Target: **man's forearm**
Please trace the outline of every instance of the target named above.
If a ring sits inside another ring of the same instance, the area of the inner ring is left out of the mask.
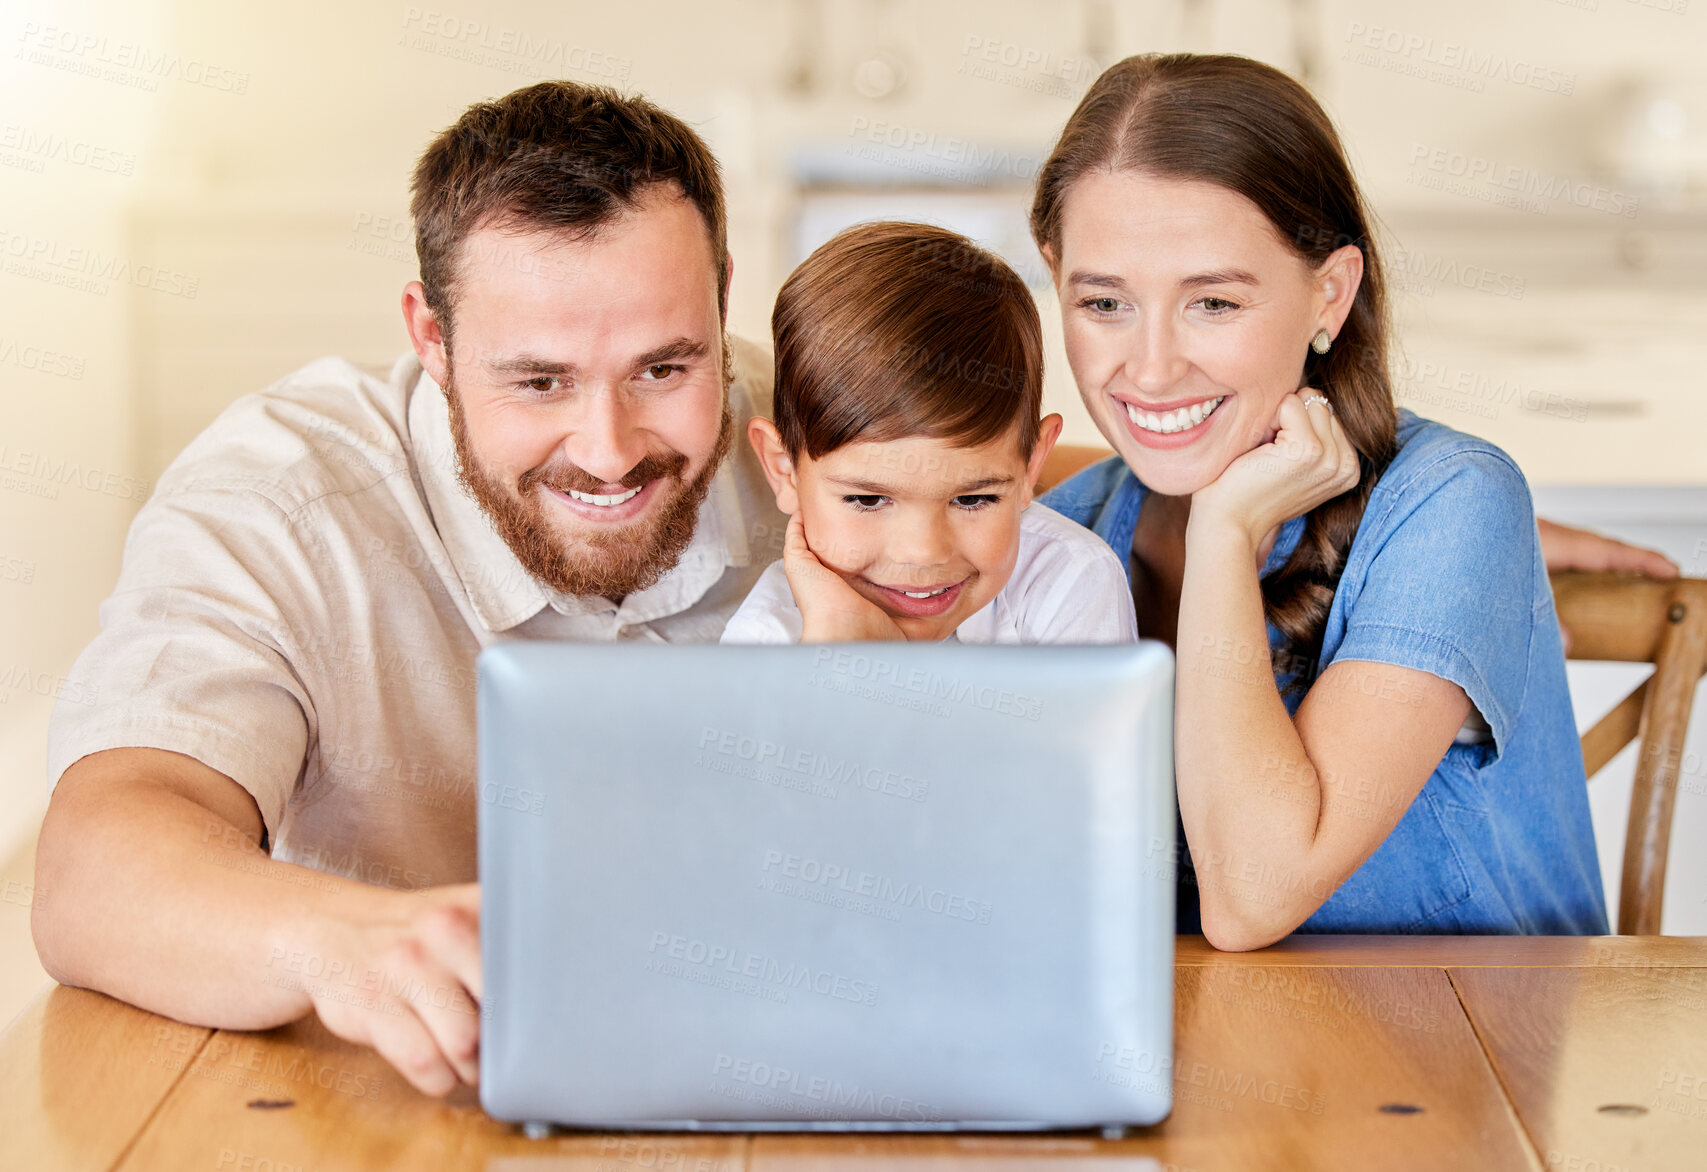
[[[245,827],[166,785],[142,778],[114,778],[113,767],[89,757],[67,772],[49,807],[38,848],[37,881],[44,898],[32,922],[39,954],[48,972],[64,983],[96,989],[141,1007],[196,1024],[234,1028],[265,1028],[298,1018],[312,1008],[301,978],[312,962],[311,928],[332,910],[355,911],[354,904],[388,894],[352,881],[272,860],[257,846],[258,825]]]

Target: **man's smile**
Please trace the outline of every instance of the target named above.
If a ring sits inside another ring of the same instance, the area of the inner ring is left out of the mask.
[[[613,524],[631,520],[642,514],[659,494],[659,487],[667,478],[654,478],[640,487],[624,489],[617,486],[602,486],[607,492],[589,493],[574,489],[562,490],[540,485],[550,498],[576,517],[600,524]]]

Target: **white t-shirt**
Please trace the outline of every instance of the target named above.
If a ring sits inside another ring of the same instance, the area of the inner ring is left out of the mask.
[[[1021,513],[1019,552],[1011,578],[993,600],[962,622],[948,639],[974,644],[1129,643],[1137,641],[1135,610],[1124,568],[1109,546],[1094,533],[1035,501]],[[799,642],[804,624],[788,583],[782,560],[767,567],[723,632],[722,643],[771,644]]]

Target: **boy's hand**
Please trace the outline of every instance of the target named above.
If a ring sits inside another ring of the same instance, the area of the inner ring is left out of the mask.
[[[835,572],[823,564],[808,546],[800,511],[790,516],[785,537],[784,566],[787,579],[803,620],[802,643],[861,641],[903,641],[905,636],[896,623],[875,604],[858,593]]]

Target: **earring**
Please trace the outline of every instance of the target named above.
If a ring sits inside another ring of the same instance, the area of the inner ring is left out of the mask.
[[[1312,350],[1318,355],[1327,354],[1332,344],[1332,340],[1325,328],[1318,330],[1310,344]]]

